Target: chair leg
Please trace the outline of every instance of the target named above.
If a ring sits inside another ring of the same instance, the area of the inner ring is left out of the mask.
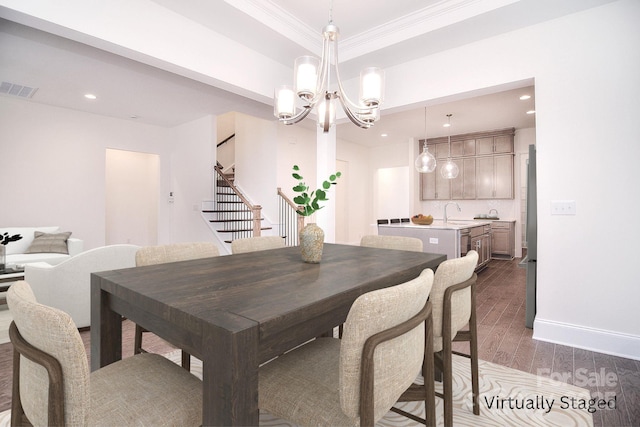
[[[11,408],[11,416],[10,425],[13,426],[22,425],[24,411],[21,403],[20,396],[19,380],[20,374],[20,353],[14,348],[13,361],[12,395]]]
[[[451,340],[449,339],[443,341],[442,359],[443,365],[443,379],[444,413],[444,427],[453,427],[453,395],[452,390],[453,386],[452,349]]]
[[[478,381],[479,374],[478,359],[477,336],[477,320],[476,315],[475,292],[475,282],[471,287],[471,314],[469,324],[470,346],[471,375],[473,399],[473,412],[476,416],[480,414],[479,396],[479,379]]]
[[[190,358],[191,358],[190,354],[184,351],[182,351],[182,366],[185,370],[190,371]]]
[[[134,343],[134,354],[140,354],[142,351],[142,336],[143,328],[136,324],[135,328]]]

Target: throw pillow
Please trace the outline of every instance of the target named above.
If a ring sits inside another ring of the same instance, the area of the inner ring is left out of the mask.
[[[38,226],[40,227],[16,227],[0,228],[0,235],[4,236],[5,234],[10,237],[18,235],[22,237],[21,239],[5,242],[6,250],[6,255],[17,254],[23,254],[29,247],[33,241],[35,231],[39,231],[45,233],[56,233],[61,231],[58,226],[50,226],[44,227]]]
[[[55,233],[45,233],[37,231],[36,230],[34,239],[32,243],[25,253],[57,253],[68,254],[67,241],[71,234],[71,232]]]

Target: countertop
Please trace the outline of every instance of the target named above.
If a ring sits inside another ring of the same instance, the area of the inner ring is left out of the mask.
[[[442,220],[434,220],[431,225],[418,225],[411,222],[383,224],[380,224],[379,227],[396,228],[405,228],[428,229],[439,229],[460,230],[483,225],[489,225],[493,222],[490,220],[450,220],[446,223]]]

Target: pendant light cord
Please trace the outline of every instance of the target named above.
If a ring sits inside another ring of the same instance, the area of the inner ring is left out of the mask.
[[[427,107],[425,107],[425,113],[424,132],[424,136],[425,134],[423,145],[423,150],[427,150],[428,149],[427,146]]]
[[[450,141],[451,135],[451,118],[452,114],[447,114],[448,120],[448,153],[448,160],[452,159],[451,158],[451,139]]]

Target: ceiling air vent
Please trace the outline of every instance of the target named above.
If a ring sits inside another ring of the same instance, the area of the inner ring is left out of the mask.
[[[37,88],[34,88],[4,81],[0,83],[0,93],[23,98],[31,98],[37,90]]]

